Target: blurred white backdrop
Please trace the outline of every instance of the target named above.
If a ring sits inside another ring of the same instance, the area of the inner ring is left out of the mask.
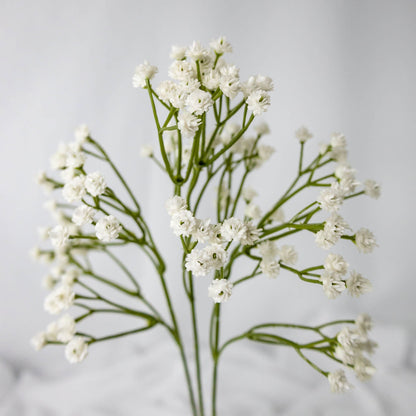
[[[230,60],[241,68],[242,79],[256,72],[271,76],[275,82],[271,108],[264,117],[273,132],[265,141],[278,149],[266,167],[254,175],[250,183],[261,182],[259,200],[266,209],[291,180],[298,151],[293,131],[304,123],[316,135],[309,147],[315,150],[320,141],[328,140],[332,131],[342,131],[348,139],[351,162],[361,179],[374,178],[382,184],[383,194],[379,201],[363,198],[345,207],[343,213],[355,229],[365,226],[375,231],[380,246],[372,255],[363,256],[347,245],[344,252],[350,263],[373,282],[374,292],[357,300],[344,297],[336,302],[328,301],[319,290],[304,286],[283,273],[278,280],[247,285],[224,310],[225,334],[234,334],[257,322],[267,320],[317,323],[329,316],[354,316],[362,311],[371,312],[379,328],[383,328],[389,348],[382,357],[406,369],[416,364],[416,354],[412,360],[410,347],[416,333],[414,255],[414,208],[416,204],[414,163],[416,128],[416,3],[412,1],[341,1],[337,0],[247,1],[73,1],[69,2],[0,0],[1,97],[0,152],[2,214],[0,316],[1,339],[0,354],[4,369],[0,393],[10,391],[19,374],[31,373],[65,377],[94,370],[126,345],[142,346],[147,343],[139,337],[97,346],[82,368],[68,368],[61,348],[49,348],[35,355],[27,340],[51,320],[42,307],[44,294],[39,282],[46,270],[32,263],[26,252],[37,242],[36,227],[51,222],[42,205],[46,198],[33,182],[35,172],[48,167],[48,160],[60,141],[71,141],[74,127],[85,122],[118,163],[141,201],[145,213],[163,250],[174,260],[177,243],[170,230],[163,206],[170,188],[158,170],[139,156],[141,145],[155,142],[155,131],[146,94],[131,87],[131,77],[136,65],[147,59],[159,68],[158,81],[166,78],[171,44],[187,45],[194,39],[207,43],[214,37],[225,34],[235,49]],[[131,260],[142,275],[146,289],[156,299],[161,296],[150,266],[131,252]],[[300,245],[302,263],[313,263],[326,255],[310,239]],[[205,325],[210,304],[206,296],[206,280],[198,282],[198,296],[201,300],[201,325]],[[187,309],[181,302],[181,289],[173,270],[169,279],[181,315],[185,316]],[[390,414],[386,403],[373,414]],[[10,415],[29,414],[27,410],[10,410]],[[410,402],[398,414],[409,414]],[[97,325],[103,331],[108,323],[102,322]]]

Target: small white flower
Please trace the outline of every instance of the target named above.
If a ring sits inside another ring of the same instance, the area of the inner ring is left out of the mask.
[[[352,271],[349,278],[347,279],[346,283],[349,294],[354,297],[358,297],[363,294],[368,292],[371,291],[372,287],[371,282],[360,274],[354,271]]]
[[[68,228],[62,225],[57,225],[49,231],[49,235],[51,240],[51,242],[54,247],[59,248],[65,246],[69,238],[69,233]]]
[[[161,100],[168,104],[172,102],[172,100],[174,100],[178,93],[178,88],[177,84],[170,80],[164,80],[166,81],[162,81],[156,89],[157,94]]]
[[[252,221],[249,221],[244,223],[244,227],[243,231],[245,231],[239,236],[239,240],[242,245],[252,245],[259,239],[260,233],[261,230],[256,227]]]
[[[65,184],[69,182],[77,176],[78,176],[78,172],[76,168],[69,167],[60,171],[60,176]]]
[[[278,249],[278,254],[282,262],[288,265],[295,265],[298,259],[298,254],[295,249],[294,246],[288,245],[284,245],[279,248]]]
[[[268,160],[275,151],[275,148],[271,146],[262,144],[258,146],[258,155],[261,161],[263,162]]]
[[[37,232],[39,237],[41,241],[44,241],[48,239],[49,237],[49,232],[51,228],[49,227],[43,227],[39,226],[38,228],[37,226]]]
[[[93,196],[97,196],[102,195],[105,191],[107,185],[103,176],[100,172],[95,172],[88,174],[85,180],[85,187],[88,193]]]
[[[346,147],[347,143],[345,137],[342,133],[333,133],[330,140],[331,148],[330,157],[340,163],[346,163],[347,161],[347,149]]]
[[[318,246],[323,249],[328,250],[339,240],[339,238],[336,234],[329,231],[328,230],[328,229],[318,231],[315,235],[315,241]]]
[[[52,214],[53,214],[56,212],[57,208],[57,204],[56,200],[51,199],[44,202],[43,207],[47,210]]]
[[[175,80],[181,81],[186,80],[190,78],[195,78],[196,73],[195,75],[194,69],[191,63],[186,61],[182,61],[176,60],[178,61],[175,61],[170,65],[168,73],[169,77]]]
[[[195,276],[205,276],[210,270],[209,263],[209,259],[204,255],[204,251],[199,249],[193,249],[191,253],[187,254],[185,261],[185,266],[186,270],[191,272]]]
[[[74,134],[76,142],[77,143],[80,145],[81,145],[86,142],[87,139],[90,135],[90,131],[87,125],[83,124],[79,126],[78,126],[75,131]]]
[[[178,127],[182,134],[186,137],[193,137],[197,131],[201,122],[201,120],[197,117],[187,111],[182,110],[179,112],[178,119]]]
[[[329,144],[324,142],[320,142],[319,145],[319,154],[322,155],[326,154],[329,149],[330,145]]]
[[[251,94],[256,91],[262,90],[268,92],[273,90],[274,88],[273,82],[271,78],[267,76],[259,75],[253,75],[255,76],[250,76],[247,82],[243,83],[242,88],[243,93],[246,98]]]
[[[340,192],[343,197],[350,195],[356,190],[356,188],[360,183],[356,180],[352,178],[344,178],[346,179],[341,179],[339,182],[339,186]]]
[[[335,349],[334,354],[335,358],[336,358],[342,361],[345,365],[354,364],[356,357],[355,350],[354,352],[350,351],[352,350],[348,351],[342,346],[338,344]]]
[[[256,90],[250,94],[247,98],[246,102],[248,107],[248,110],[252,112],[256,116],[260,115],[266,111],[270,105],[271,101],[270,96],[266,91],[262,90]]]
[[[258,196],[258,192],[254,189],[250,187],[244,187],[242,191],[242,195],[245,201],[250,202],[254,197]]]
[[[187,47],[183,47],[174,45],[171,47],[170,58],[174,60],[179,60],[179,61],[185,58],[186,48]]]
[[[321,209],[326,210],[324,211],[334,212],[338,211],[343,202],[343,193],[339,186],[338,182],[333,182],[330,187],[327,187],[323,189],[317,199],[317,201]]]
[[[75,321],[71,315],[68,314],[64,314],[57,322],[57,332],[56,337],[57,341],[65,343],[69,342],[74,336],[74,335],[76,331],[76,326]]]
[[[221,55],[225,53],[230,53],[232,52],[232,48],[231,44],[227,41],[225,36],[223,36],[211,41],[210,44],[209,44],[216,54]]]
[[[66,168],[78,168],[83,166],[85,162],[86,158],[84,153],[79,149],[79,145],[76,143],[71,143],[68,148],[66,159]]]
[[[234,145],[232,148],[233,153],[238,153],[244,155],[255,155],[255,154],[258,149],[256,146],[256,139],[253,137],[241,137]],[[258,167],[261,165],[261,159],[259,158],[258,157],[256,161],[255,159],[255,166]]]
[[[360,348],[360,343],[366,339],[358,332],[356,328],[348,327],[344,327],[337,335],[337,340],[342,347],[351,355],[355,355]]]
[[[270,132],[270,129],[267,123],[263,121],[264,122],[260,122],[254,126],[254,131],[260,136],[271,133]]]
[[[196,219],[196,224],[194,229],[192,235],[193,238],[200,243],[205,243],[209,241],[211,237],[211,234],[210,219],[203,220],[199,219]]]
[[[202,75],[202,82],[205,87],[209,90],[214,91],[219,87],[221,82],[221,78],[220,71],[216,69],[209,69],[208,71],[204,71]]]
[[[246,216],[252,219],[259,219],[261,216],[261,210],[259,206],[253,203],[251,203],[247,205],[244,212],[245,216]]]
[[[366,336],[368,332],[372,329],[373,325],[372,319],[369,315],[364,313],[359,315],[356,320],[355,323],[359,332]]]
[[[220,136],[221,143],[225,144],[223,145],[228,145],[231,141],[234,136],[240,131],[240,126],[236,123],[231,122],[227,122]]]
[[[189,112],[197,115],[201,115],[207,111],[213,102],[210,93],[197,89],[190,93],[190,94],[187,98],[185,103],[187,107]]]
[[[44,307],[46,311],[52,314],[58,314],[64,310],[69,308],[73,304],[75,296],[71,286],[65,285],[60,285],[51,292],[46,298],[44,303]]]
[[[355,180],[355,176],[356,170],[351,168],[349,165],[345,164],[340,164],[336,167],[335,172],[335,176],[341,180]]]
[[[278,250],[275,242],[271,240],[267,240],[257,245],[257,247],[263,260],[275,260],[278,254]]]
[[[42,287],[49,290],[53,289],[58,281],[52,274],[46,274],[42,279]]]
[[[225,241],[229,242],[234,240],[239,241],[241,237],[245,232],[245,227],[243,222],[236,218],[232,217],[227,219],[222,223],[220,232]]]
[[[61,277],[61,282],[65,285],[71,286],[74,284],[75,280],[79,278],[80,274],[80,270],[74,267],[71,267],[64,272]]]
[[[210,244],[222,244],[226,242],[228,242],[227,241],[222,234],[222,224],[210,224],[210,228],[209,233],[210,234],[209,241]]]
[[[332,132],[330,143],[333,148],[345,148],[347,144],[346,139],[344,134],[338,132],[334,132],[333,134]]]
[[[169,215],[171,216],[179,212],[180,211],[185,210],[187,209],[187,205],[186,201],[181,197],[176,195],[167,200],[165,206],[166,209]]]
[[[72,222],[78,226],[81,226],[92,222],[96,213],[96,210],[91,207],[85,205],[81,205],[74,210],[72,217]]]
[[[37,351],[41,350],[46,344],[47,343],[46,334],[45,332],[40,332],[31,338],[30,342],[33,348]]]
[[[280,271],[280,264],[275,260],[273,260],[266,258],[260,262],[260,266],[261,272],[265,275],[270,278],[275,278],[279,275]]]
[[[134,88],[145,88],[146,86],[146,80],[151,80],[158,71],[158,67],[150,65],[146,60],[144,63],[136,67],[135,72],[133,76],[132,83]]]
[[[296,139],[298,139],[300,143],[304,143],[305,142],[313,137],[313,134],[304,126],[302,126],[295,131],[295,135]]]
[[[328,375],[328,380],[330,384],[331,391],[335,393],[339,393],[349,391],[352,387],[352,386],[348,381],[345,375],[345,374],[344,370],[340,369],[330,373]]]
[[[234,99],[241,90],[241,84],[239,78],[239,72],[238,68],[233,65],[223,65],[219,70],[220,73],[219,86],[224,95],[230,99]]]
[[[41,171],[39,172],[38,172],[35,178],[35,182],[40,186],[41,186],[44,191],[46,194],[50,194],[54,189],[54,185],[49,179],[45,171]]]
[[[88,353],[88,345],[84,338],[79,336],[76,336],[68,343],[65,349],[65,355],[67,359],[70,363],[77,363],[83,361],[86,357]]]
[[[330,155],[331,159],[332,159],[340,163],[347,163],[347,159],[348,155],[347,149],[344,147],[334,147],[336,148],[332,148],[332,149],[329,155]]]
[[[373,180],[367,179],[364,183],[364,191],[366,195],[372,198],[377,199],[380,197],[381,193],[381,188],[379,184]]]
[[[81,200],[85,196],[86,192],[85,185],[85,175],[81,175],[73,178],[72,180],[65,184],[62,190],[62,195],[66,201],[71,203],[77,200]]]
[[[192,234],[195,228],[196,224],[196,220],[191,211],[183,209],[177,212],[172,215],[170,225],[173,230],[174,234],[178,236],[188,236]]]
[[[326,296],[330,299],[334,299],[340,295],[344,291],[346,287],[344,281],[339,279],[338,275],[332,273],[325,270],[322,274],[320,278],[323,284],[323,289]]]
[[[208,50],[204,48],[203,47],[199,41],[193,41],[193,42],[189,48],[187,48],[186,52],[186,56],[196,61],[199,61],[207,57],[208,53]]]
[[[232,293],[233,284],[225,279],[214,279],[208,288],[208,296],[213,299],[215,303],[222,303],[227,301],[231,297]]]
[[[356,232],[355,237],[355,242],[359,251],[363,253],[371,253],[373,250],[377,245],[377,243],[374,234],[369,230],[365,228],[361,228]]]
[[[367,340],[361,343],[360,346],[361,351],[368,353],[370,355],[374,354],[375,350],[378,346],[377,342],[374,341],[370,339],[367,339]]]
[[[47,326],[46,332],[46,335],[47,341],[53,341],[53,342],[57,341],[58,326],[56,321],[52,322]]]
[[[354,371],[357,378],[362,381],[366,381],[372,378],[373,375],[375,374],[376,370],[372,363],[366,358],[362,356],[358,356],[354,363]]]
[[[270,217],[270,219],[277,222],[282,223],[285,221],[285,214],[283,208],[279,208],[275,211],[274,211]]]
[[[338,275],[343,276],[347,273],[349,265],[341,255],[330,253],[326,258],[324,263],[324,267],[327,271],[338,274]]]
[[[222,268],[226,263],[228,255],[225,249],[221,245],[215,244],[211,244],[203,249],[203,253],[204,257],[208,260],[209,267],[212,269],[218,270]]]
[[[342,236],[346,230],[350,230],[350,228],[346,221],[339,215],[334,213],[327,219],[325,223],[324,230],[338,237]]]
[[[180,91],[185,94],[191,94],[199,89],[201,85],[198,79],[193,78],[189,78],[181,81],[178,87],[179,87],[179,91]],[[202,100],[208,100],[208,96],[203,96],[202,98],[200,97]],[[185,103],[187,106],[187,100],[189,99],[189,95],[187,95],[186,100],[185,98]],[[200,102],[196,104],[196,106],[201,107],[201,102]],[[197,97],[194,97],[190,100],[194,100],[198,98]],[[209,98],[211,98],[211,96],[208,92]],[[204,92],[205,91],[199,90],[200,91]],[[192,102],[191,107],[193,103]]]
[[[97,222],[95,227],[96,233],[97,238],[105,242],[109,242],[114,240],[118,238],[119,234],[122,229],[122,227],[118,219],[112,215],[110,215],[102,218]]]
[[[65,168],[67,164],[67,157],[68,147],[65,143],[60,143],[57,152],[51,156],[50,161],[50,165],[53,170],[56,170]]]
[[[35,246],[29,250],[29,256],[35,261],[39,261],[42,253],[40,248],[39,246]]]

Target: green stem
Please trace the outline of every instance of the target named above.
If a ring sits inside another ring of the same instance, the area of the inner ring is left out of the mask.
[[[203,393],[201,372],[200,359],[198,328],[196,309],[194,288],[192,272],[188,272],[188,276],[189,298],[191,306],[192,322],[194,345],[196,371],[197,381],[198,395],[200,416],[204,416],[204,410]]]
[[[213,318],[214,334],[213,332],[214,339],[212,340],[213,352],[213,365],[212,388],[212,416],[216,416],[217,412],[217,389],[218,367],[218,363],[220,354],[219,345],[220,323],[220,304],[215,304],[213,308]]]
[[[122,337],[133,334],[146,331],[146,330],[150,329],[156,325],[156,323],[150,323],[148,326],[142,327],[135,329],[118,333],[98,338],[92,337],[91,338],[88,342],[88,344],[91,344],[117,338]]]

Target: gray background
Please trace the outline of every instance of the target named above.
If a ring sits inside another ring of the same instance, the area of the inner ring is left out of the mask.
[[[345,207],[343,214],[354,228],[365,226],[375,231],[380,246],[372,255],[364,256],[348,245],[341,249],[353,267],[372,280],[375,291],[357,301],[344,297],[334,302],[327,300],[322,293],[282,274],[277,281],[261,281],[242,290],[225,309],[224,334],[236,334],[252,324],[265,320],[292,321],[316,323],[329,317],[353,316],[363,311],[371,312],[381,330],[380,338],[391,347],[381,356],[408,370],[412,364],[411,347],[416,328],[414,301],[415,277],[413,272],[415,187],[414,162],[416,123],[416,47],[416,3],[412,1],[180,1],[176,2],[110,1],[4,1],[0,1],[1,111],[0,135],[1,181],[0,185],[2,244],[0,307],[0,357],[4,362],[4,392],[8,391],[21,373],[31,372],[51,377],[64,377],[91,372],[124,344],[144,346],[146,342],[140,337],[97,346],[81,369],[71,367],[63,360],[61,348],[51,348],[34,355],[27,340],[51,320],[42,307],[44,293],[39,282],[46,269],[32,263],[26,253],[37,241],[36,226],[49,224],[49,216],[42,207],[45,197],[32,181],[36,172],[49,166],[48,160],[60,141],[70,141],[76,126],[84,121],[119,164],[135,191],[163,249],[169,249],[171,261],[175,258],[172,248],[178,245],[169,228],[163,205],[170,191],[165,179],[149,161],[139,158],[141,144],[155,142],[155,131],[146,94],[131,87],[131,77],[135,66],[146,59],[159,67],[158,81],[166,79],[171,44],[187,45],[195,38],[205,43],[224,33],[233,45],[235,51],[228,59],[240,67],[242,79],[256,73],[270,75],[275,82],[271,108],[264,117],[273,133],[264,140],[276,147],[277,152],[265,168],[253,175],[250,184],[261,181],[259,201],[264,209],[274,201],[294,175],[298,149],[292,132],[304,123],[316,134],[309,148],[316,152],[318,142],[328,140],[331,132],[342,131],[348,138],[351,161],[361,179],[374,178],[382,184],[383,194],[379,201],[364,198]],[[159,289],[145,260],[130,252],[132,261],[142,274],[146,291],[156,299],[160,299]],[[311,238],[300,243],[301,261],[307,265],[323,259],[326,254],[315,248]],[[210,304],[206,296],[207,279],[196,283],[201,305],[201,325],[205,325]],[[181,317],[188,312],[173,272],[169,278]],[[96,327],[103,331],[109,324],[99,321]],[[383,403],[380,408],[388,414],[392,407]],[[411,410],[409,402],[403,405],[403,414]]]

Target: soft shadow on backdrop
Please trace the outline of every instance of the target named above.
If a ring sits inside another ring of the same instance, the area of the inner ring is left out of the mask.
[[[45,375],[54,378],[94,373],[109,356],[114,357],[128,345],[147,345],[140,337],[97,346],[81,368],[68,367],[61,348],[50,348],[35,355],[27,340],[51,320],[42,307],[44,292],[39,282],[46,269],[32,263],[26,253],[37,241],[36,226],[49,224],[49,216],[42,207],[45,198],[33,182],[34,173],[49,166],[48,160],[60,141],[71,141],[74,127],[87,122],[95,138],[101,141],[119,164],[141,201],[144,211],[169,259],[174,260],[177,242],[171,233],[163,206],[170,188],[158,170],[139,156],[141,145],[155,141],[155,132],[146,94],[131,87],[131,77],[135,66],[146,59],[159,67],[158,81],[166,78],[170,45],[185,45],[196,39],[206,43],[218,35],[226,35],[235,48],[229,60],[241,68],[242,79],[256,72],[271,76],[275,82],[271,108],[264,117],[273,131],[266,141],[278,149],[271,161],[251,178],[251,186],[259,180],[260,202],[266,209],[284,188],[293,174],[298,149],[292,132],[303,123],[316,135],[309,147],[314,149],[334,131],[342,131],[348,139],[351,161],[362,179],[375,178],[383,185],[383,195],[379,201],[363,199],[346,207],[343,212],[354,228],[365,226],[375,231],[380,247],[370,256],[359,255],[352,247],[345,250],[349,262],[373,282],[374,292],[358,300],[345,297],[335,302],[327,300],[322,293],[283,276],[276,282],[263,281],[246,289],[226,310],[225,334],[234,334],[257,322],[268,319],[317,323],[329,316],[353,316],[365,310],[373,315],[388,346],[381,356],[398,368],[410,369],[416,361],[410,347],[416,331],[414,296],[416,286],[413,266],[415,187],[414,161],[416,125],[416,48],[416,3],[411,1],[194,1],[163,2],[126,1],[20,2],[2,0],[0,4],[0,74],[2,81],[0,138],[2,216],[0,315],[1,340],[0,355],[4,377],[0,385],[0,394],[12,391],[19,374]],[[130,254],[142,274],[148,291],[159,297],[150,265]],[[311,239],[299,245],[305,263],[324,258]],[[210,302],[206,298],[206,281],[200,281],[198,288],[204,326]],[[180,281],[171,273],[169,282],[177,296],[179,310],[188,311],[180,303]],[[388,413],[393,405],[381,402],[379,411]],[[407,387],[414,385],[415,377],[407,374]],[[411,406],[409,402],[400,409],[404,416]],[[383,373],[389,387],[395,383]],[[294,371],[302,372],[304,367],[296,365]],[[108,325],[101,321],[99,327],[102,331]],[[278,390],[289,389],[284,382]],[[317,377],[311,380],[326,384]]]

